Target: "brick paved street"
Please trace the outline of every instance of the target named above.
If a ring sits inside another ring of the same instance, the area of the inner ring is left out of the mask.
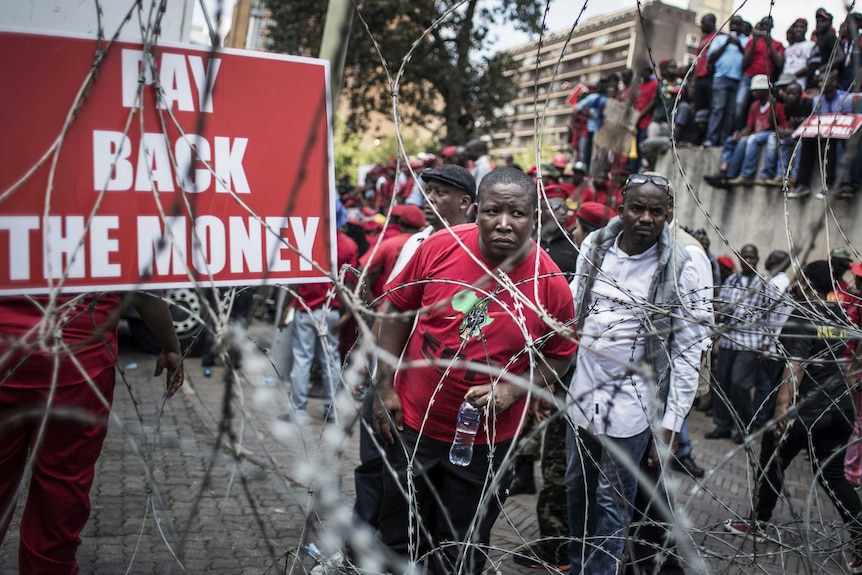
[[[227,386],[223,368],[213,368],[211,377],[204,377],[198,357],[187,361],[187,385],[161,409],[161,382],[150,377],[154,358],[139,351],[127,337],[122,340],[121,365],[138,364],[125,374],[130,390],[119,379],[114,400],[116,419],[112,421],[92,492],[93,510],[78,554],[83,574],[215,573],[224,574],[304,573],[314,563],[302,553],[304,565],[294,564],[294,552],[300,543],[313,541],[324,548],[348,519],[353,497],[353,470],[358,460],[358,434],[352,422],[358,404],[349,399],[339,414],[339,424],[322,425],[322,400],[310,399],[310,421],[302,428],[275,418],[286,410],[287,397],[281,388],[262,386],[264,362],[245,355],[241,384]],[[787,473],[787,488],[794,507],[780,503],[773,521],[782,528],[769,530],[776,542],[753,545],[723,531],[721,523],[734,514],[748,513],[752,480],[744,448],[728,442],[703,440],[712,423],[697,411],[690,418],[695,457],[710,473],[698,483],[678,473],[672,474],[671,481],[693,548],[708,573],[758,573],[847,572],[843,558],[834,548],[840,521],[821,488],[811,488],[812,475],[801,455]],[[499,573],[536,573],[515,565],[506,553],[538,537],[535,519],[535,495],[510,496],[493,532],[491,558]],[[0,574],[17,574],[18,514],[0,551]],[[265,348],[270,337],[266,326],[256,326],[250,332]],[[232,400],[224,401],[230,387]]]

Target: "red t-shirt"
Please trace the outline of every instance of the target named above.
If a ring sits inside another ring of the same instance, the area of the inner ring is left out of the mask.
[[[761,112],[761,102],[755,101],[750,107],[748,116],[747,125],[753,128],[755,133],[767,130],[773,130],[776,126],[773,122],[773,114],[772,105],[767,105],[766,109]],[[775,103],[775,118],[778,128],[786,128],[787,124],[783,104],[779,103]]]
[[[748,42],[745,49],[746,53],[754,49],[754,54],[750,65],[743,72],[745,76],[754,76],[760,74],[765,74],[771,78],[776,79],[773,74],[776,70],[774,63],[769,55],[769,48],[764,38],[756,38],[752,37]],[[783,44],[773,39],[771,39],[777,53],[783,54],[785,50]]]
[[[0,358],[15,345],[21,345],[3,365],[0,375],[0,385],[16,388],[50,388],[55,358],[59,360],[57,386],[70,386],[84,382],[87,378],[73,362],[69,354],[61,351],[56,354],[40,350],[39,340],[44,341],[48,349],[57,346],[50,334],[52,326],[47,323],[44,331],[37,327],[45,318],[43,309],[48,303],[48,296],[35,296],[32,301],[25,297],[12,296],[0,298]],[[114,366],[117,355],[117,322],[121,299],[117,293],[87,294],[76,300],[71,296],[57,297],[56,321],[50,322],[58,327],[62,343],[68,346],[86,373],[91,378]]]
[[[485,272],[446,230],[441,230],[424,241],[401,273],[386,286],[389,300],[401,311],[422,309],[404,352],[404,361],[421,363],[414,367],[398,369],[395,379],[395,388],[401,400],[405,424],[439,441],[451,441],[454,436],[458,410],[469,387],[489,383],[503,371],[515,375],[529,374],[529,354],[525,352],[527,331],[532,342],[547,336],[540,347],[544,356],[560,359],[572,357],[576,349],[575,344],[559,336],[534,312],[527,308],[496,281],[486,278]],[[532,253],[506,274],[526,298],[535,304],[535,289],[542,309],[561,322],[571,324],[574,312],[570,289],[560,270],[547,254],[533,243]],[[515,437],[526,407],[526,399],[522,398],[494,420],[484,420],[475,440],[477,444],[497,443]],[[495,268],[481,254],[478,244],[478,229],[474,223],[450,228],[471,253],[490,269]],[[492,375],[450,362],[454,357],[491,371]]]
[[[392,271],[405,243],[412,235],[408,233],[399,233],[398,235],[385,239],[375,248],[372,244],[359,261],[360,265],[365,269],[366,273],[378,273],[374,283],[371,287],[371,294],[375,299],[384,293],[384,287],[389,276]]]
[[[651,103],[655,100],[659,84],[655,77],[641,83],[637,90],[637,94],[634,101],[634,106],[636,111],[641,112]],[[649,125],[652,119],[652,114],[648,114],[639,120],[636,127],[639,129],[646,129]]]
[[[698,44],[696,51],[697,58],[696,62],[695,73],[696,78],[704,77],[708,75],[708,50],[709,50],[708,46],[717,33],[715,32],[702,36]]]
[[[307,308],[313,310],[320,308],[328,300],[328,294],[332,288],[331,282],[321,283],[302,284],[296,289],[297,297],[291,301],[291,306],[304,312]],[[336,275],[345,264],[356,268],[358,264],[358,248],[355,242],[348,236],[340,231],[337,231],[337,262]],[[341,304],[337,297],[331,297],[330,308],[341,309]],[[348,278],[355,277],[351,272],[344,277]]]

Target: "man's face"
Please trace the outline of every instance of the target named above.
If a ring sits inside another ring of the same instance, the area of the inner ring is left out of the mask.
[[[678,76],[679,71],[677,63],[675,60],[670,60],[666,65],[663,75],[665,79],[670,80],[675,80]]]
[[[756,272],[756,267],[759,261],[758,253],[756,248],[752,246],[744,246],[741,251],[739,258],[743,275],[750,276],[754,275]]]
[[[623,233],[627,242],[634,246],[645,249],[655,244],[668,217],[668,209],[669,197],[666,191],[651,183],[639,185],[634,185],[627,190],[624,199],[623,204],[619,206],[618,212],[623,224]]]
[[[769,95],[769,90],[752,90],[752,94],[755,99],[764,104],[768,99]]]
[[[784,91],[784,96],[785,104],[796,105],[801,101],[802,93],[801,86],[795,83],[788,86]]]
[[[558,197],[552,197],[545,200],[540,201],[542,229],[549,231],[564,226],[568,215],[568,207],[565,199]]]
[[[451,225],[463,223],[464,215],[471,202],[469,197],[463,190],[435,181],[424,182],[424,186],[428,199],[424,208],[424,212],[427,223],[437,230],[444,228],[447,222]],[[438,218],[431,205],[432,204],[436,207],[443,219]]]
[[[825,95],[831,98],[836,93],[839,86],[838,74],[835,72],[831,72],[827,78],[823,90]]]
[[[816,18],[816,29],[819,35],[823,35],[830,30],[832,24],[831,20],[824,18]]]
[[[531,235],[536,223],[536,211],[532,199],[516,184],[497,183],[487,189],[483,189],[478,206],[477,221],[479,232],[479,246],[483,256],[495,265],[499,265],[512,256],[516,263],[528,253]]]
[[[632,82],[633,78],[633,71],[630,69],[625,69],[621,74],[621,79],[623,83],[627,86]]]
[[[578,170],[574,170],[571,178],[571,182],[576,186],[580,185],[584,181],[585,177],[585,173]]]
[[[806,26],[800,23],[794,23],[790,29],[790,37],[794,43],[803,41],[807,30]]]
[[[730,22],[730,30],[738,33],[742,32],[743,28],[743,21],[742,17],[734,16]]]
[[[715,31],[716,27],[716,21],[714,16],[710,15],[705,15],[701,21],[701,29],[704,34],[709,34]]]

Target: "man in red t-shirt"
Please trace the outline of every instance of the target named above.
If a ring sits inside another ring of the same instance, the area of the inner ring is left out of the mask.
[[[369,299],[374,302],[384,293],[384,286],[397,261],[403,246],[411,236],[426,227],[427,223],[422,210],[414,205],[395,205],[392,210],[393,228],[396,224],[400,231],[398,235],[383,240],[377,245],[372,245],[366,253],[358,261],[365,274],[365,283],[368,287]]]
[[[475,547],[488,545],[491,529],[505,496],[508,481],[496,475],[527,414],[527,398],[566,371],[576,345],[554,331],[572,321],[574,309],[566,282],[553,260],[530,239],[536,222],[537,194],[532,178],[514,168],[500,168],[486,175],[480,183],[477,224],[467,224],[436,233],[424,241],[402,272],[387,286],[388,300],[379,330],[378,398],[374,411],[374,429],[384,442],[387,459],[395,473],[384,473],[384,493],[379,520],[380,538],[396,552],[406,556],[410,547],[410,515],[417,504],[422,525],[414,530],[421,541],[411,558],[415,560],[429,552],[428,568],[431,573],[453,573],[462,560],[465,573],[481,573],[485,553]],[[484,412],[474,444],[472,460],[465,468],[454,464],[448,459],[460,407],[468,399]],[[438,547],[443,540],[457,541],[468,545]],[[403,352],[403,362],[394,369]]]
[[[772,81],[777,80],[783,68],[784,62],[784,47],[782,43],[772,38],[771,33],[773,26],[773,19],[766,15],[756,26],[749,41],[745,47],[743,58],[743,75],[737,90],[736,115],[737,129],[742,129],[746,111],[752,99],[751,93],[753,78],[759,75],[765,75]]]
[[[62,295],[52,302],[47,296],[0,298],[0,438],[0,543],[4,538],[15,510],[28,457],[33,457],[26,505],[20,522],[19,569],[21,573],[48,573],[60,575],[76,575],[79,571],[76,556],[81,532],[90,514],[89,492],[94,478],[94,469],[105,438],[114,388],[120,295],[111,294]],[[137,312],[164,345],[156,361],[155,376],[167,370],[167,393],[171,397],[183,383],[180,347],[166,302],[156,297],[142,295],[134,302]],[[74,412],[72,417],[56,417],[56,412]]]

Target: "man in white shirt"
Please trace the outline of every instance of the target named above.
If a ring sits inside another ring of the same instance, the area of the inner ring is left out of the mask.
[[[580,340],[576,371],[569,391],[566,483],[569,514],[571,572],[600,575],[616,572],[623,549],[637,485],[636,468],[647,450],[654,424],[659,432],[655,442],[672,447],[695,397],[701,352],[706,346],[708,317],[697,298],[703,287],[697,270],[686,250],[674,239],[666,223],[671,192],[669,181],[659,174],[630,175],[623,192],[623,203],[618,209],[619,217],[585,239],[572,285]],[[649,465],[658,465],[658,457],[651,452]]]
[[[768,274],[765,287],[765,333],[760,350],[759,377],[755,384],[753,405],[754,413],[753,427],[760,428],[774,415],[775,396],[773,392],[780,383],[785,362],[784,356],[779,354],[777,343],[782,327],[787,320],[792,308],[790,297],[787,293],[790,283],[786,270],[790,264],[790,256],[786,251],[776,250],[769,254],[765,263],[765,267]]]
[[[805,39],[807,31],[807,20],[803,18],[799,18],[790,26],[788,39],[790,43],[785,50],[784,57],[784,61],[783,74],[790,74],[801,87],[804,93],[806,86],[806,78],[808,70],[808,60],[816,43]]]

